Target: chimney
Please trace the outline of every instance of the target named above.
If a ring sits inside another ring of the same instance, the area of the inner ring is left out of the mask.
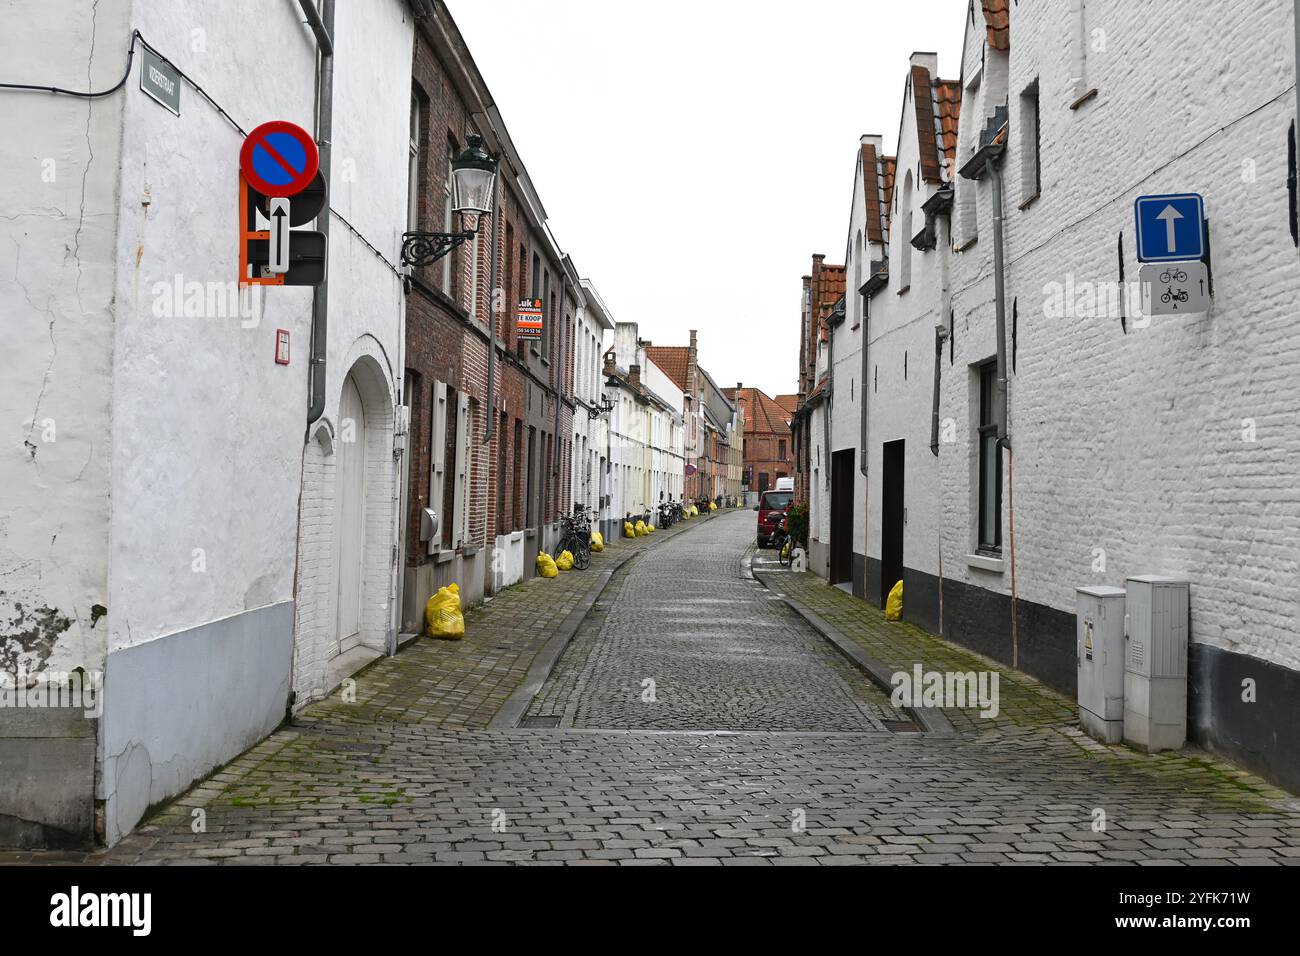
[[[613,375],[616,370],[616,350],[612,348],[604,354],[604,365],[603,372],[606,376]]]
[[[925,68],[933,78],[937,72],[938,66],[938,58],[936,53],[930,52],[914,52],[909,59],[909,65],[915,67],[919,66]]]
[[[639,364],[634,363],[629,366],[628,373],[628,380],[633,387],[640,388],[640,378],[641,368]]]

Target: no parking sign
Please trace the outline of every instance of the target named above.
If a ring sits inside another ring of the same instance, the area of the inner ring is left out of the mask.
[[[290,197],[303,190],[315,177],[319,163],[319,154],[313,138],[298,125],[285,121],[270,121],[255,128],[246,138],[240,152],[240,166],[246,180],[257,192],[269,197]]]

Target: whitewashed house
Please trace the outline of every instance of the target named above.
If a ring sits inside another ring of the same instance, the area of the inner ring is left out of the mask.
[[[607,335],[615,328],[608,309],[590,280],[583,279],[574,340],[574,396],[577,407],[573,416],[573,459],[571,489],[574,503],[582,505],[591,516],[592,528],[608,535],[615,518],[622,518],[612,510],[610,490],[610,434],[608,412],[605,407],[605,384],[602,374]]]
[[[388,0],[366,4],[224,3],[75,0],[59,6],[22,0],[8,10],[2,39],[6,81],[106,93],[95,97],[0,89],[7,134],[0,143],[0,226],[16,267],[0,278],[7,356],[0,396],[7,431],[0,452],[0,669],[8,675],[83,671],[103,684],[99,712],[87,718],[77,708],[0,712],[0,843],[31,845],[120,839],[146,811],[261,739],[286,717],[294,697],[327,690],[327,658],[350,640],[380,650],[392,626],[394,369],[401,369],[403,299],[395,265],[406,208],[407,99],[376,94],[409,88],[413,20],[425,5]],[[330,141],[330,212],[314,224],[330,233],[328,328],[310,287],[239,289],[238,159],[245,132],[272,118],[289,120]],[[334,96],[317,107],[318,90],[331,72]],[[317,133],[332,113],[332,137]]]
[[[960,88],[934,82],[934,62],[914,56],[904,102],[882,270],[868,270],[857,252],[857,196],[848,259],[852,288],[862,261],[866,294],[867,488],[853,491],[866,510],[864,596],[878,602],[894,580],[904,580],[904,617],[1073,693],[1076,673],[1075,589],[1084,585],[1123,585],[1130,576],[1161,573],[1189,581],[1188,736],[1288,786],[1300,786],[1300,742],[1277,729],[1292,722],[1300,688],[1300,575],[1300,484],[1293,480],[1300,425],[1295,413],[1300,349],[1294,155],[1288,148],[1295,118],[1294,5],[1278,0],[1243,7],[1223,0],[1181,6],[1154,45],[1142,6],[1111,0],[1074,4],[1010,4],[968,3]],[[1140,195],[1196,192],[1204,197],[1213,295],[1204,313],[1146,316],[1139,297],[1133,204]],[[942,122],[929,137],[918,71],[928,74],[936,118],[960,101],[960,128],[954,151]],[[838,426],[845,407],[837,384],[833,415]]]

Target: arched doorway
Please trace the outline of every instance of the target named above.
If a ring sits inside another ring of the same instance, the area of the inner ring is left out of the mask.
[[[338,511],[338,530],[336,638],[330,649],[329,658],[346,652],[359,645],[362,625],[362,584],[364,577],[366,514],[366,463],[368,447],[365,412],[360,391],[353,375],[349,373],[344,382],[340,402],[338,455],[335,492]]]

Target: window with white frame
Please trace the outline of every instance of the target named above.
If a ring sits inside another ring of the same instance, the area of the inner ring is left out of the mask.
[[[471,451],[469,397],[458,392],[448,384],[435,381],[432,391],[431,408],[429,503],[440,515],[440,533],[430,544],[430,554],[440,548],[450,550],[461,546],[467,538],[467,509],[469,464]]]

